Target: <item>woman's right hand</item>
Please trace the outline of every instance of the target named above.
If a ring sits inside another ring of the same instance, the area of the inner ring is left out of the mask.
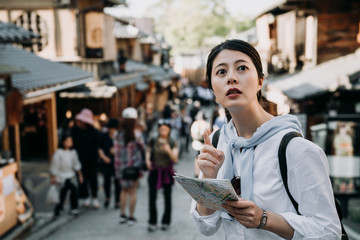
[[[209,136],[210,135],[209,131],[205,131],[204,136],[204,144],[198,156],[198,164],[200,169],[203,174],[203,178],[216,178],[217,176],[218,171],[222,165],[225,159],[224,152],[215,148],[214,147],[211,143]]]

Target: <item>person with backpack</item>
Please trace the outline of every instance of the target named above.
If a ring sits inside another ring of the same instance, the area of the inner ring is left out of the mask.
[[[137,221],[134,215],[136,204],[138,183],[141,176],[141,168],[144,160],[145,152],[145,145],[143,141],[136,132],[138,114],[136,109],[131,107],[123,109],[122,116],[122,122],[119,131],[114,139],[114,164],[115,174],[121,186],[120,201],[120,224],[128,223],[129,226],[133,226]],[[126,207],[129,206],[129,213],[126,215]]]
[[[213,235],[223,223],[226,239],[310,239],[325,240],[341,238],[341,223],[338,216],[331,184],[329,177],[329,168],[326,156],[320,147],[302,137],[293,138],[286,147],[287,178],[286,185],[293,198],[298,204],[298,213],[285,187],[285,182],[280,170],[278,152],[281,140],[287,133],[295,131],[301,134],[301,126],[296,117],[290,114],[278,116],[272,103],[264,99],[261,94],[261,90],[264,78],[260,57],[256,49],[246,42],[239,40],[228,40],[213,48],[208,57],[206,72],[207,81],[217,100],[226,110],[230,119],[221,129],[219,133],[217,148],[212,145],[213,136],[206,132],[204,136],[204,144],[198,157],[201,178],[234,179],[240,179],[240,196],[238,201],[227,201],[222,205],[228,212],[222,212],[205,208],[193,201],[190,211],[196,225],[203,235]],[[273,110],[270,114],[264,109]]]
[[[174,164],[178,162],[178,148],[176,142],[170,137],[171,127],[171,121],[164,119],[160,119],[158,123],[158,136],[150,140],[147,151],[146,164],[149,170],[148,182],[149,186],[149,222],[148,231],[153,232],[157,230],[157,218],[156,199],[158,190],[162,188],[164,192],[164,213],[161,222],[161,229],[165,231],[169,228],[171,221],[171,194],[172,186],[174,183]]]

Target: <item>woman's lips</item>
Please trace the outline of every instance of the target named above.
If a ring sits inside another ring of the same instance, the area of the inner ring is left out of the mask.
[[[231,88],[226,92],[226,96],[232,95],[234,94],[238,95],[236,94],[241,94],[242,93],[239,89],[235,88]]]

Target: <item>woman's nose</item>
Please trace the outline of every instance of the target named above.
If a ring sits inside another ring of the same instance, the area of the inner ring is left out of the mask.
[[[232,72],[229,76],[229,77],[227,81],[228,85],[229,84],[237,83],[238,81],[236,77]]]

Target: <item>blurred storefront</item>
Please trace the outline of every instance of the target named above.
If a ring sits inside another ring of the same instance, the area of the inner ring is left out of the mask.
[[[92,74],[66,65],[52,62],[38,57],[34,54],[7,44],[0,44],[0,60],[1,72],[0,77],[2,96],[3,112],[6,117],[1,119],[1,154],[0,175],[1,179],[0,198],[0,236],[19,223],[25,223],[31,216],[34,210],[30,202],[22,190],[21,161],[33,159],[49,161],[53,153],[57,148],[57,117],[55,93],[59,90],[81,85],[92,80]]]
[[[282,99],[283,101],[277,102],[282,109],[288,109],[289,112],[302,117],[304,119],[302,122],[306,137],[320,146],[324,150],[328,157],[330,168],[330,175],[336,196],[340,201],[346,218],[348,214],[348,200],[352,198],[360,198],[360,192],[360,83],[359,79],[360,67],[360,50],[357,50],[355,53],[340,57],[318,65],[311,69],[302,71],[298,73],[270,79],[266,87],[268,96],[270,100]]]
[[[13,127],[16,131],[20,119],[16,111],[21,110],[22,105],[19,92],[12,88],[12,83],[11,76],[14,74],[22,74],[28,72],[24,69],[10,66],[4,64],[0,64],[0,143],[0,210],[0,237],[19,223],[25,223],[32,215],[34,210],[30,202],[21,187],[20,180],[19,182],[20,174],[19,164],[15,159],[12,153],[10,145],[18,145],[19,137],[14,137],[9,133],[9,129]],[[14,102],[14,98],[19,100]]]

